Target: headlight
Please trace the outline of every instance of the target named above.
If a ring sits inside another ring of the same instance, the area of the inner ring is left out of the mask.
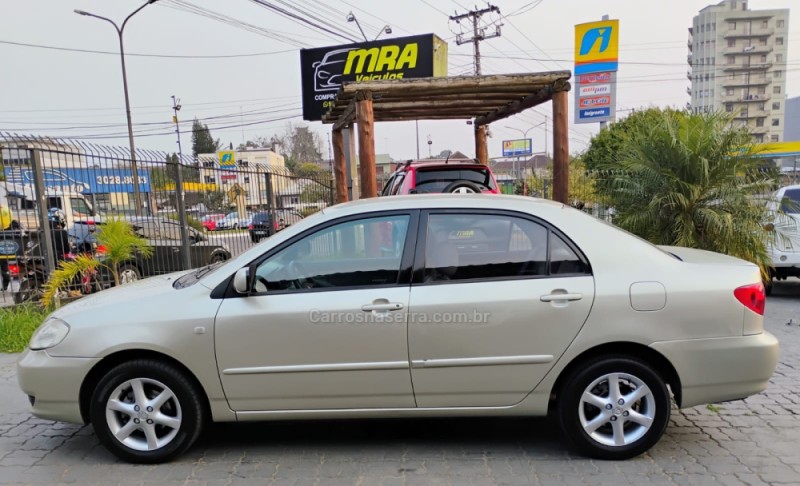
[[[69,325],[60,319],[53,318],[44,322],[36,331],[33,335],[30,341],[29,346],[31,350],[42,350],[51,348],[62,342],[67,335],[70,329]]]

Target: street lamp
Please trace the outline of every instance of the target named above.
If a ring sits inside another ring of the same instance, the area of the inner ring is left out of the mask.
[[[128,128],[130,153],[134,195],[135,212],[137,216],[142,216],[142,204],[139,184],[138,169],[137,165],[133,133],[131,113],[126,72],[123,39],[123,31],[128,21],[136,14],[147,6],[158,0],[146,0],[148,1],[138,8],[125,18],[120,27],[111,19],[94,14],[78,9],[73,10],[75,13],[83,16],[93,17],[108,22],[113,25],[118,34],[120,55],[121,59],[122,75]]]
[[[355,22],[365,41],[368,42],[368,40],[361,26],[353,12],[352,11],[348,13],[347,17],[347,21],[350,22]]]
[[[385,25],[378,33],[375,38],[374,40],[378,40],[378,39],[382,33],[384,33],[388,35],[392,34],[392,29],[389,25]]]

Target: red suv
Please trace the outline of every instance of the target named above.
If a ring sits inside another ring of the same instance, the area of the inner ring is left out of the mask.
[[[472,161],[426,161],[409,161],[400,165],[387,182],[382,191],[380,196],[430,193],[483,193],[498,194],[499,190],[493,174],[488,166]]]

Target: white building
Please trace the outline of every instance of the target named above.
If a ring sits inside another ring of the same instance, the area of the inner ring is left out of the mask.
[[[694,112],[723,111],[733,113],[736,122],[749,128],[756,142],[783,142],[786,93],[786,67],[789,38],[789,9],[759,10],[749,10],[747,0],[724,0],[718,4],[708,6],[700,11],[689,30],[688,55],[691,103],[690,107]]]
[[[217,189],[227,193],[237,185],[246,191],[246,203],[248,207],[263,207],[268,204],[268,195],[266,179],[268,173],[272,179],[273,202],[277,192],[283,184],[287,183],[285,179],[289,173],[285,166],[285,160],[283,156],[270,149],[248,149],[234,152],[235,167],[221,167],[218,153],[198,154],[199,171],[201,183],[208,184],[215,184]]]

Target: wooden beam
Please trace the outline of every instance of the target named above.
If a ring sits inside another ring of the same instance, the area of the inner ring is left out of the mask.
[[[521,98],[530,93],[529,89],[521,89],[516,92],[504,92],[472,93],[467,92],[451,93],[442,93],[429,96],[416,94],[412,96],[394,92],[378,97],[374,98],[376,107],[383,103],[408,101],[412,99],[419,101],[439,100],[443,101],[452,100],[464,100],[485,101],[490,100],[504,102],[502,101],[510,102]]]
[[[379,115],[375,115],[375,121],[385,122],[396,121],[412,121],[421,119],[428,120],[468,120],[472,119],[472,115],[440,115],[432,116],[428,115],[422,118],[413,116],[389,114]]]
[[[488,152],[486,130],[486,126],[475,126],[475,138],[476,156],[478,160],[481,164],[488,165]]]
[[[438,109],[445,109],[449,108],[462,109],[468,109],[483,108],[489,111],[493,111],[500,104],[496,101],[472,100],[436,100],[432,101],[414,101],[392,102],[375,102],[374,107],[375,112],[389,111],[416,110],[438,111]]]
[[[333,130],[339,130],[351,124],[355,117],[355,101],[351,101],[344,110],[343,113],[339,114],[334,120],[330,120],[335,123],[334,124]],[[323,120],[325,119],[325,115],[323,115]]]
[[[545,102],[551,99],[553,91],[551,86],[548,86],[519,100],[513,102],[487,115],[477,117],[475,121],[476,125],[480,126],[485,125],[516,114]]]
[[[359,163],[360,169],[359,173],[360,183],[360,199],[377,197],[377,185],[375,161],[374,126],[374,122],[373,103],[372,99],[356,100],[356,117],[358,130]]]
[[[345,82],[338,93],[343,94],[354,93],[358,91],[370,91],[374,93],[382,93],[394,91],[412,92],[417,93],[432,89],[443,88],[451,89],[451,93],[457,93],[462,89],[481,88],[489,92],[494,87],[501,89],[513,86],[523,86],[552,85],[555,81],[568,79],[572,76],[570,71],[555,71],[553,72],[498,75],[431,78],[383,80],[360,82]]]
[[[342,130],[333,129],[332,134],[332,139],[334,163],[335,189],[335,203],[348,202],[347,180],[344,141]]]
[[[553,109],[553,200],[566,204],[569,202],[569,157],[568,134],[568,91],[558,91],[553,94],[552,104]]]

